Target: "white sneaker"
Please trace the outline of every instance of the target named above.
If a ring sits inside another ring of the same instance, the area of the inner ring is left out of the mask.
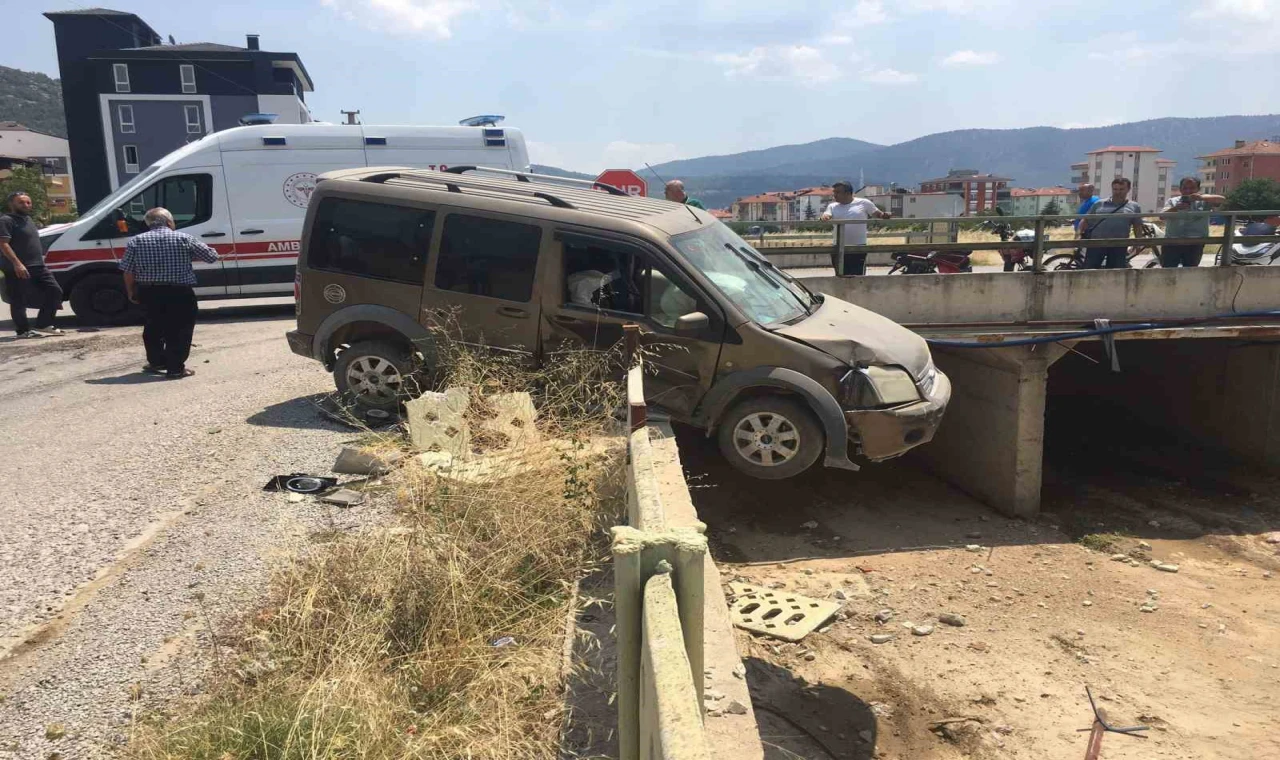
[[[44,334],[33,330],[28,330],[28,331],[16,334],[17,339],[24,339],[41,338],[46,337]]]

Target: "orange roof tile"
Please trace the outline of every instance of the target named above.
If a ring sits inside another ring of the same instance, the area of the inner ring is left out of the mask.
[[[1114,152],[1161,152],[1163,150],[1147,146],[1108,146],[1104,148],[1087,152],[1091,155],[1099,153]]]
[[[1243,147],[1226,149],[1196,157],[1199,159],[1203,159],[1227,156],[1240,156],[1260,154],[1275,154],[1280,153],[1280,142],[1268,140],[1258,140],[1245,143]]]

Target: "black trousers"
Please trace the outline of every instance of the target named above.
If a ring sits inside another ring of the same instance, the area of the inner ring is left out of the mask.
[[[198,308],[193,288],[185,285],[155,284],[139,284],[138,297],[145,311],[143,338],[146,351],[147,362],[151,367],[162,368],[172,374],[182,373],[189,355]]]
[[[53,327],[54,318],[62,303],[63,291],[48,268],[43,266],[26,267],[30,275],[30,279],[20,279],[10,272],[8,266],[4,270],[4,278],[6,297],[9,302],[14,328],[17,333],[24,333],[31,329],[27,314],[28,307],[39,308],[35,328]]]
[[[868,254],[864,253],[844,253],[844,276],[866,275],[866,263]],[[838,253],[831,253],[832,266],[838,276],[840,272]]]
[[[1161,267],[1175,268],[1179,266],[1188,267],[1199,267],[1203,254],[1204,245],[1166,245],[1161,248]]]
[[[1128,268],[1127,253],[1129,249],[1122,247],[1088,247],[1085,253],[1084,269],[1117,269]]]

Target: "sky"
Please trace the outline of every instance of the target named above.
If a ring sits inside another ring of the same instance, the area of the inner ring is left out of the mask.
[[[480,113],[503,114],[526,134],[533,162],[589,172],[843,136],[890,144],[949,129],[1094,126],[1159,117],[1273,113],[1280,73],[1280,0],[1133,0],[1085,4],[1018,0],[791,0],[270,0],[193,3],[188,0],[101,0],[104,6],[136,13],[158,31],[182,42],[243,43],[245,33],[260,33],[264,50],[298,52],[317,86],[306,98],[316,118],[338,122],[340,109],[359,109],[366,124],[447,124]],[[66,0],[6,0],[6,38],[0,46],[0,64],[57,75],[52,25],[41,13],[86,7]]]

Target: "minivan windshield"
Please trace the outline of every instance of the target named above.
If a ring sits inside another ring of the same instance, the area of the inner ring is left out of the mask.
[[[718,221],[701,229],[671,237],[671,241],[690,263],[703,272],[720,291],[752,320],[762,325],[785,323],[807,315],[816,302],[804,288],[776,269],[761,255],[724,224]]]

